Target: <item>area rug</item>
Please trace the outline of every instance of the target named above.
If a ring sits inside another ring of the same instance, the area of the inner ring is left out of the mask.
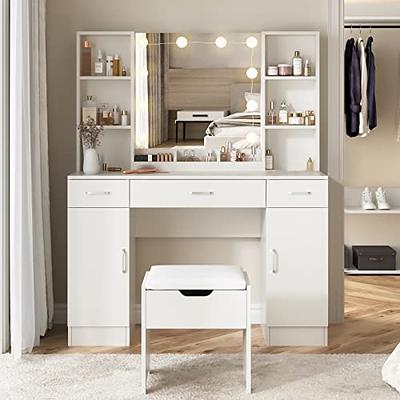
[[[0,355],[0,400],[19,399],[39,400],[48,399],[114,399],[198,399],[202,400],[223,399],[314,400],[338,399],[343,400],[400,400],[400,394],[383,383],[381,377],[381,368],[387,355],[253,355],[253,395],[245,394],[243,372],[240,355],[233,354],[195,355],[152,355],[152,365],[153,371],[149,379],[149,394],[145,396],[141,394],[140,379],[140,355],[86,354],[64,355],[29,355],[15,361],[10,355]]]

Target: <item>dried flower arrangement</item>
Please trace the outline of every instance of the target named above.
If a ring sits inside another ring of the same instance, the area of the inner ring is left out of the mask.
[[[84,149],[95,148],[101,144],[100,135],[102,135],[103,127],[96,124],[96,122],[93,118],[89,117],[86,120],[81,122],[78,127],[79,134],[81,138]]]

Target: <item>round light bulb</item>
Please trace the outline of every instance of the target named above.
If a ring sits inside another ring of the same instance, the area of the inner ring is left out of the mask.
[[[183,48],[187,47],[188,43],[188,41],[186,37],[182,36],[181,36],[176,39],[176,44],[178,48]]]
[[[246,72],[246,76],[250,79],[252,80],[256,78],[258,74],[258,73],[257,69],[253,67],[249,67]]]
[[[247,38],[246,42],[246,46],[251,49],[255,48],[257,46],[258,42],[257,38],[253,36],[251,36]]]
[[[139,40],[140,45],[143,47],[147,47],[148,45],[148,39],[145,37],[141,37]]]
[[[259,140],[258,135],[256,132],[252,131],[246,135],[246,138],[250,145],[254,145],[258,143]]]
[[[258,107],[258,102],[256,100],[252,99],[251,99],[247,101],[246,105],[246,109],[251,112],[253,112],[257,111]]]
[[[222,49],[222,48],[226,47],[227,43],[227,41],[225,37],[222,36],[218,37],[215,41],[215,43],[217,47]]]

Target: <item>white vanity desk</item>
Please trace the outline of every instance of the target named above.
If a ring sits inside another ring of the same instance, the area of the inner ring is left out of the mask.
[[[192,226],[169,223],[167,229],[160,229],[158,216],[168,209],[194,214],[201,212],[204,217],[210,212],[207,231],[204,226],[193,226],[194,237],[228,237],[231,228],[237,237],[243,227],[243,237],[247,237],[246,213],[258,208],[260,214],[252,214],[251,220],[258,226],[256,234],[260,241],[260,282],[250,282],[261,287],[264,319],[265,325],[266,345],[327,345],[328,307],[328,177],[320,173],[241,172],[215,173],[204,171],[203,176],[199,173],[173,172],[148,175],[124,175],[116,172],[87,177],[79,173],[68,176],[68,345],[129,345],[133,340],[135,293],[142,277],[135,273],[135,238],[155,231],[172,236],[178,231],[188,234]],[[210,222],[220,213],[216,208],[236,214],[238,223],[225,226],[223,218],[216,223]],[[147,209],[145,216],[134,213]]]

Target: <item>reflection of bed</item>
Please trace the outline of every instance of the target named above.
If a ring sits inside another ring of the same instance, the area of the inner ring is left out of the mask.
[[[245,93],[250,91],[251,89],[249,84],[235,84],[231,86],[231,94],[230,109],[232,113],[228,116],[212,122],[207,129],[204,139],[204,147],[211,149],[219,149],[223,146],[226,146],[228,142],[234,143],[246,139],[246,136],[251,132],[259,133],[260,127],[260,112],[245,112],[246,106]],[[253,92],[256,93],[259,89],[258,85],[254,85]]]

